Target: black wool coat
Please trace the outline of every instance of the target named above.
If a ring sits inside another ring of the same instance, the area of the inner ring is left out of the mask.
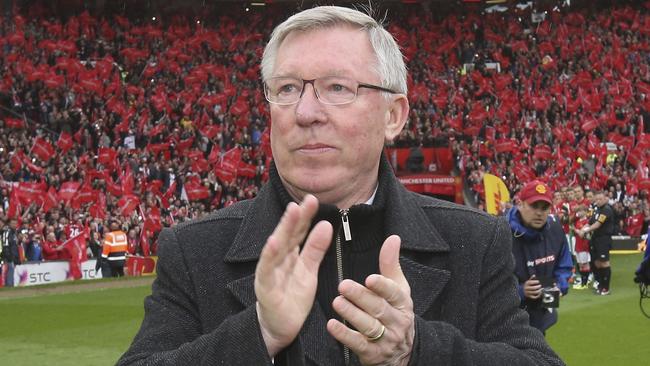
[[[402,240],[400,259],[402,269],[411,287],[416,323],[416,338],[410,365],[564,365],[545,342],[541,333],[528,325],[528,316],[519,306],[511,247],[511,232],[505,220],[462,206],[409,192],[398,182],[391,170],[382,165],[380,182],[388,192],[384,220],[388,234],[398,234]],[[121,365],[272,365],[259,329],[255,307],[254,272],[262,247],[277,224],[284,210],[278,202],[277,194],[268,183],[254,199],[241,202],[203,218],[163,230],[159,238],[159,259],[151,296],[146,298],[144,320],[128,351],[117,362]],[[326,317],[316,301],[297,339],[275,358],[276,364],[333,366],[344,364],[343,357],[335,340],[326,330]]]

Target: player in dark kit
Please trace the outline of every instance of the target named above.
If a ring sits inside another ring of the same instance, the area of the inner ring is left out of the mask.
[[[598,284],[597,295],[610,295],[611,270],[609,258],[612,245],[612,236],[614,229],[614,212],[612,208],[608,203],[608,198],[604,191],[600,191],[595,194],[594,200],[596,205],[596,210],[590,221],[590,225],[580,229],[576,232],[580,237],[591,236],[590,244],[591,256],[594,262],[594,266],[593,273]]]

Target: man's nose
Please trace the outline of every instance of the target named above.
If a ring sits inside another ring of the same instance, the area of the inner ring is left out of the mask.
[[[313,84],[306,84],[304,86],[303,92],[300,99],[297,104],[296,109],[296,120],[299,125],[309,125],[313,123],[325,121],[325,115],[322,103],[318,100],[315,88],[314,88]]]

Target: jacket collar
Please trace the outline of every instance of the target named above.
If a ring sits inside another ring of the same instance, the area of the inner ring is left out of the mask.
[[[395,234],[400,236],[402,241],[400,258],[401,266],[410,285],[415,314],[420,316],[429,310],[444,288],[450,277],[450,272],[443,268],[435,268],[418,263],[412,258],[423,252],[445,254],[449,252],[449,246],[442,238],[425,211],[410,193],[396,179],[386,158],[382,155],[380,171],[380,185],[384,183],[387,194],[385,225],[387,235]],[[230,249],[223,260],[227,263],[249,262],[257,260],[266,241],[273,231],[284,211],[276,192],[267,183],[252,202]],[[316,300],[300,334],[301,342],[305,355],[320,366],[338,364],[333,358],[338,356],[336,341],[328,334],[325,325],[327,321],[319,304]],[[244,306],[251,306],[255,303],[254,286],[254,274],[228,283],[227,288]],[[325,345],[321,340],[327,340]]]

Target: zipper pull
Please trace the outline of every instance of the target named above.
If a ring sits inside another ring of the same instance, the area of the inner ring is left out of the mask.
[[[340,211],[344,233],[345,241],[351,241],[351,232],[349,222],[349,216],[348,218],[349,210],[347,209],[342,209],[344,210],[340,210]]]

